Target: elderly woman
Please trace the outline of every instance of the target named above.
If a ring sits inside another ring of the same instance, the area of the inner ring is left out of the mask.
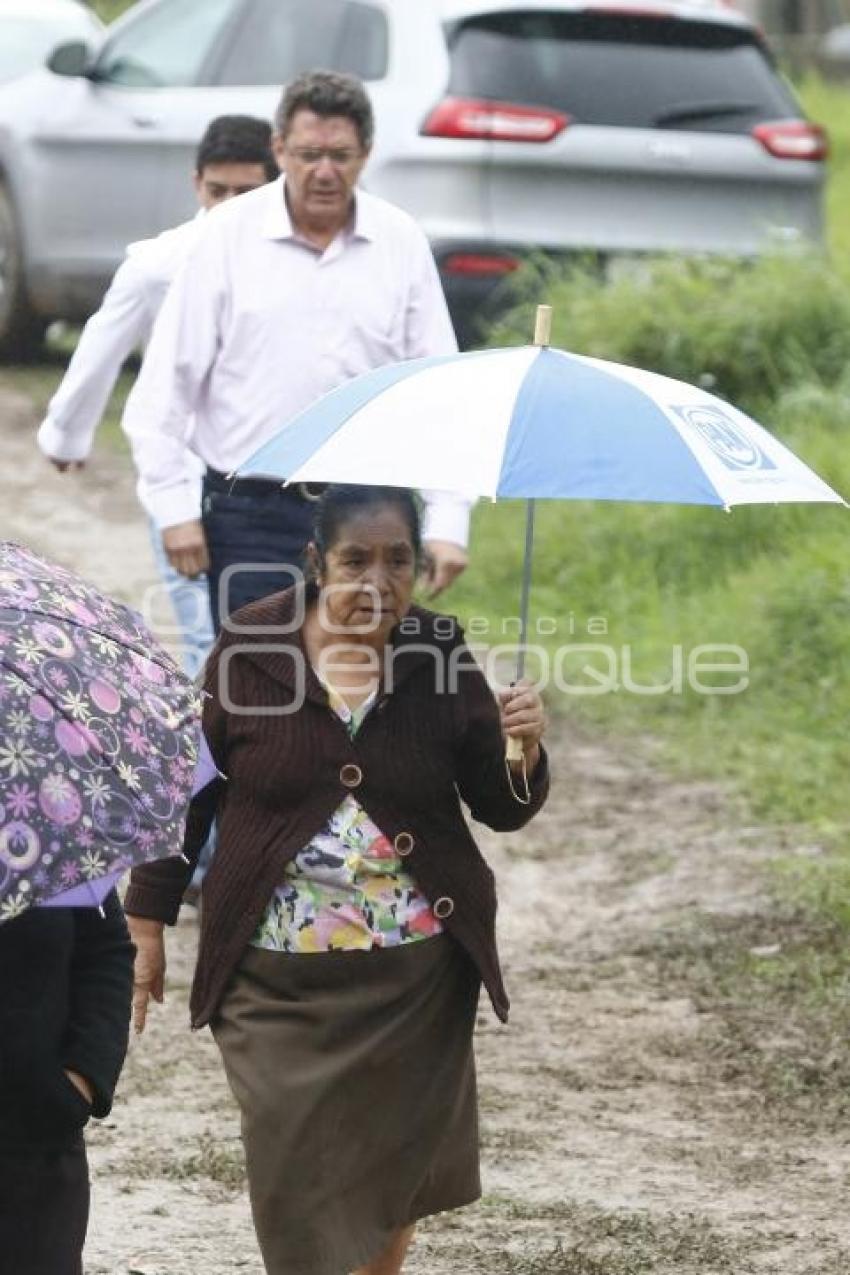
[[[253,1217],[269,1275],[397,1275],[417,1218],[467,1204],[480,1196],[472,1035],[481,981],[502,1020],[509,1010],[495,945],[495,884],[462,816],[461,799],[477,819],[498,830],[518,829],[542,806],[547,790],[547,764],[540,742],[545,718],[536,692],[522,684],[494,697],[453,621],[410,604],[421,551],[418,511],[410,492],[391,488],[329,487],[319,503],[311,555],[314,580],[244,608],[220,638],[207,665],[205,728],[214,758],[226,779],[196,797],[187,828],[185,857],[136,869],[125,903],[137,948],[136,1026],[142,1030],[149,996],[162,1000],[164,971],[163,923],[174,923],[195,857],[217,812],[220,842],[203,891],[200,948],[190,1007],[195,1028],[210,1023],[241,1113]],[[522,738],[522,759],[506,764],[505,736]]]

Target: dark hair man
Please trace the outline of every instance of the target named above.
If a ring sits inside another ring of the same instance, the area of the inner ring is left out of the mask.
[[[357,186],[373,140],[372,108],[363,85],[353,76],[317,71],[299,76],[285,91],[276,115],[273,148],[283,178],[211,216],[196,248],[162,309],[141,373],[125,411],[125,428],[132,441],[147,505],[158,523],[171,564],[190,577],[208,570],[214,617],[218,621],[219,584],[225,571],[230,577],[222,609],[227,612],[291,583],[289,564],[299,565],[312,528],[310,494],[260,480],[234,485],[226,477],[241,461],[321,395],[362,372],[409,358],[454,353],[457,347],[430,248],[422,231],[405,212]],[[465,567],[469,502],[426,492],[425,549],[429,557],[431,591],[437,593]],[[192,420],[191,445],[205,464],[203,522],[195,514],[185,452]]]

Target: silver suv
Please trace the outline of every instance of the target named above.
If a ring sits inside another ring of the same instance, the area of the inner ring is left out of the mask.
[[[629,254],[652,251],[754,253],[775,239],[819,239],[825,138],[806,121],[753,25],[730,9],[692,2],[509,0],[143,0],[110,28],[99,50],[68,44],[53,53],[48,68],[0,90],[0,351],[22,354],[36,346],[51,318],[80,319],[94,308],[127,243],[180,221],[193,210],[188,174],[195,142],[212,115],[235,111],[270,116],[283,83],[301,69],[318,66],[354,72],[367,81],[377,114],[377,141],[365,175],[368,187],[413,212],[430,236],[462,342],[470,341],[493,288],[533,249],[553,254]]]

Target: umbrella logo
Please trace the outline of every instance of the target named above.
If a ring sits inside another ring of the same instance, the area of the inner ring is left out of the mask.
[[[699,434],[702,439],[727,468],[736,471],[772,470],[776,468],[775,464],[754,439],[749,436],[739,424],[714,406],[689,406],[673,408],[679,416]]]

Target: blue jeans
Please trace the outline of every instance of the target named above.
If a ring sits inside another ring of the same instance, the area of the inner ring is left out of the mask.
[[[202,669],[214,640],[206,577],[191,579],[182,575],[171,566],[163,546],[161,532],[151,523],[150,528],[153,551],[160,577],[166,589],[180,632],[180,661],[186,673],[195,679]],[[215,848],[216,835],[213,827],[201,853],[191,883],[200,886],[211,861]]]
[[[278,483],[250,479],[233,482],[209,470],[204,478],[202,517],[210,559],[208,581],[214,628],[219,631],[222,618],[246,605],[292,585],[302,570],[305,549],[312,536],[315,502],[304,498],[297,489],[284,488]],[[222,588],[222,577],[229,568],[228,577]]]
[[[165,586],[180,632],[180,661],[185,671],[190,677],[195,678],[202,668],[214,640],[207,581],[205,577],[190,579],[176,571],[169,562],[163,546],[161,532],[151,523],[150,528],[154,556],[161,580]]]

